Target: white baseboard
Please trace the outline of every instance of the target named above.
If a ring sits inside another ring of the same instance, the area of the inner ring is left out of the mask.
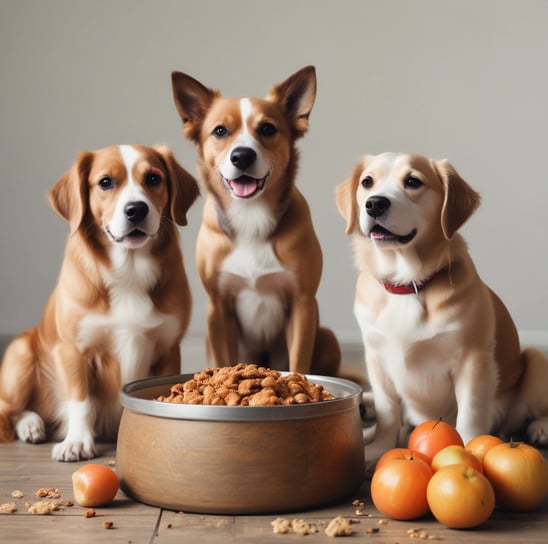
[[[521,347],[535,347],[544,350],[548,350],[548,330],[523,330],[518,331]],[[344,331],[334,331],[341,345],[348,345],[361,344],[362,340],[359,331],[351,330]]]
[[[183,352],[184,360],[193,367],[202,368],[205,361],[205,343],[203,334],[196,332],[190,332],[185,338],[183,342]],[[538,330],[523,330],[519,332],[520,342],[522,347],[535,347],[542,350],[548,354],[548,331]],[[342,331],[334,331],[341,345],[346,350],[356,350],[360,351],[362,348],[362,339],[359,330],[344,330]]]
[[[204,334],[194,331],[188,333],[182,343],[183,369],[185,373],[190,372],[194,372],[204,368],[207,364],[205,353],[205,345]],[[523,330],[519,332],[520,342],[523,347],[535,347],[542,350],[548,354],[548,331],[538,330]],[[341,345],[346,351],[351,350],[362,351],[362,340],[359,331],[353,330],[347,330],[345,331],[334,331]],[[13,336],[0,334],[0,359],[4,350]]]

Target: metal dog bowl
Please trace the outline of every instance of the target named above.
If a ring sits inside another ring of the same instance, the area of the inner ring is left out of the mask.
[[[320,384],[337,398],[317,403],[260,407],[175,404],[151,400],[168,392],[171,385],[184,382],[194,376],[189,374],[140,380],[126,385],[121,392],[122,414],[117,443],[117,469],[121,482],[121,488],[127,495],[141,502],[173,510],[213,514],[241,514],[268,513],[306,509],[336,501],[349,495],[361,485],[364,477],[364,462],[362,429],[359,411],[361,388],[351,381],[323,376],[306,376],[313,383]]]

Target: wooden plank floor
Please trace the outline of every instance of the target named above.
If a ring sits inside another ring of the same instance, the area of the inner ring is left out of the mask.
[[[106,507],[96,508],[96,516],[91,518],[85,516],[87,508],[76,506],[65,506],[50,515],[29,514],[25,505],[39,501],[34,495],[39,488],[57,488],[61,494],[60,501],[73,501],[71,475],[82,463],[63,463],[50,461],[52,444],[31,445],[18,442],[0,445],[0,504],[16,503],[17,512],[0,515],[0,543],[34,542],[62,544],[87,543],[163,544],[240,543],[282,544],[287,543],[319,544],[333,541],[323,532],[329,521],[339,515],[355,521],[351,526],[355,533],[345,540],[383,544],[400,544],[412,540],[409,531],[418,530],[424,531],[423,536],[442,541],[448,544],[465,542],[492,543],[510,542],[527,543],[548,543],[548,498],[539,512],[520,514],[496,512],[488,522],[478,530],[458,531],[445,528],[430,517],[410,522],[388,521],[376,511],[371,502],[369,492],[369,482],[365,481],[356,493],[336,504],[312,511],[283,513],[279,515],[235,516],[206,515],[169,511],[135,502],[120,492],[113,503]],[[305,536],[274,534],[270,523],[278,517],[289,519],[303,519],[319,528],[319,533]],[[94,462],[105,464],[115,463],[115,445],[101,443],[99,447],[100,455]],[[353,352],[346,350],[345,361],[360,361],[361,348]],[[357,515],[354,499],[366,503],[362,515]],[[12,498],[11,493],[16,490],[22,491],[22,498]],[[353,375],[359,364],[349,366],[349,375]],[[103,528],[106,521],[113,522],[113,529]]]
[[[32,445],[18,442],[0,445],[0,504],[15,502],[17,509],[16,513],[0,515],[0,543],[37,542],[62,544],[107,542],[135,544],[140,543],[249,543],[282,544],[292,542],[315,544],[332,540],[322,532],[330,520],[339,515],[355,520],[353,539],[361,541],[372,539],[375,543],[400,544],[411,539],[408,532],[414,529],[425,531],[430,538],[449,543],[471,542],[488,543],[514,542],[543,543],[548,542],[548,499],[539,512],[520,514],[497,512],[482,528],[471,531],[459,531],[446,529],[430,517],[411,522],[386,521],[372,506],[367,482],[352,496],[328,507],[311,511],[283,513],[279,516],[289,519],[302,518],[321,529],[317,534],[305,536],[274,534],[270,524],[278,515],[238,516],[205,515],[168,511],[138,503],[119,493],[114,502],[107,507],[96,508],[96,517],[85,518],[86,508],[76,506],[64,507],[50,515],[29,514],[24,504],[40,501],[34,495],[39,488],[57,488],[61,494],[60,501],[73,501],[71,475],[82,463],[61,463],[50,461],[51,444]],[[100,444],[100,456],[94,462],[108,464],[115,461],[115,444]],[[364,515],[356,515],[356,508],[352,503],[357,499],[365,502]],[[14,499],[10,495],[15,489],[24,493],[22,498]],[[113,521],[113,528],[108,530],[103,527],[104,521]]]

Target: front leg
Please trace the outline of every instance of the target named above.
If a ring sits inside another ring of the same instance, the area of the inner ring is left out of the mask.
[[[306,295],[297,295],[292,306],[286,329],[286,336],[289,355],[289,371],[305,374],[310,372],[315,342],[319,324],[318,309],[317,302],[315,297]]]
[[[239,333],[235,314],[235,297],[242,285],[242,280],[236,276],[223,272],[223,263],[234,249],[232,241],[221,227],[217,217],[217,206],[215,201],[211,196],[207,196],[204,206],[203,221],[199,231],[196,243],[196,260],[197,270],[208,297],[206,352],[209,366],[218,367],[228,366],[237,362]]]
[[[96,452],[93,427],[95,419],[95,414],[89,394],[88,364],[84,355],[73,345],[59,345],[52,351],[53,358],[60,381],[59,386],[63,394],[64,401],[61,407],[63,422],[66,428],[66,434],[64,440],[52,448],[52,459],[59,461],[75,461],[96,457]]]
[[[173,375],[182,373],[181,358],[181,350],[179,342],[177,342],[165,353],[160,357],[157,360],[151,369],[151,375],[156,376]]]
[[[391,382],[390,377],[386,375],[383,369],[385,363],[382,358],[374,352],[367,355],[366,366],[373,396],[376,419],[375,432],[373,441],[365,446],[364,452],[365,454],[366,474],[371,475],[379,458],[387,451],[396,446],[401,426],[401,402]],[[373,351],[366,348],[366,352]]]
[[[209,303],[207,323],[208,327],[207,346],[207,353],[210,364],[216,367],[222,367],[232,365],[237,363],[238,355],[238,348],[239,332],[235,315],[228,311],[220,299],[215,299],[211,298]]]
[[[476,350],[466,354],[463,363],[454,376],[455,390],[457,405],[457,414],[456,427],[465,444],[473,438],[479,435],[491,432],[495,416],[495,402],[498,374],[495,360],[490,352]]]

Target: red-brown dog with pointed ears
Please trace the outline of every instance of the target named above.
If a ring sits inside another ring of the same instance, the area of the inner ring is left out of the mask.
[[[308,130],[308,120],[315,99],[316,87],[315,68],[307,66],[272,88],[266,98],[225,98],[184,73],[172,73],[174,100],[183,122],[185,136],[197,144],[199,151],[199,168],[206,190],[206,198],[202,223],[197,242],[197,266],[202,281],[209,296],[207,349],[210,360],[215,366],[226,366],[239,361],[259,363],[270,367],[305,373],[336,374],[340,361],[339,346],[332,332],[319,326],[319,315],[316,294],[322,271],[322,253],[305,199],[295,186],[298,156],[295,143]]]
[[[402,423],[417,425],[426,420],[442,419],[454,424],[465,442],[478,435],[493,432],[509,435],[527,429],[529,440],[544,445],[548,443],[548,361],[542,353],[532,349],[521,352],[515,326],[503,303],[480,279],[458,229],[479,206],[479,197],[447,161],[400,153],[386,153],[363,158],[346,181],[336,188],[337,206],[347,222],[346,232],[352,235],[356,263],[359,270],[354,310],[363,335],[367,371],[373,395],[376,420],[374,439],[364,450],[369,471],[383,452],[395,446]]]
[[[180,342],[190,320],[191,297],[182,257],[176,224],[185,226],[187,212],[199,193],[196,180],[177,163],[166,147],[153,148],[135,145],[112,147],[80,154],[73,166],[50,190],[49,199],[53,207],[70,225],[71,230],[57,285],[50,298],[38,327],[22,332],[7,348],[0,372],[0,441],[12,439],[14,432],[23,441],[40,442],[50,437],[62,441],[53,447],[52,459],[62,461],[75,461],[96,456],[95,437],[113,439],[116,435],[120,416],[119,389],[123,383],[157,374],[176,374],[180,372]]]

